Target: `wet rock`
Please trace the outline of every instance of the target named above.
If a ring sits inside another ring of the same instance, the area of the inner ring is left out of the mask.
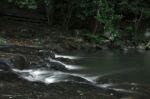
[[[67,69],[64,65],[57,63],[52,62],[52,64],[51,62],[49,67],[51,68],[49,69],[61,71],[66,71]]]
[[[104,84],[115,83],[119,82],[119,80],[113,79],[106,77],[99,77],[99,79],[98,77],[96,81],[98,85],[99,84]]]
[[[147,47],[143,44],[137,46],[137,50],[144,51],[146,48]]]
[[[150,95],[150,89],[149,85],[143,84],[145,85],[141,85],[136,83],[125,82],[121,82],[121,81],[108,78],[104,77],[106,78],[103,77],[103,78],[98,79],[97,83],[99,84],[106,85],[104,84],[109,84],[109,85],[105,87],[106,86],[103,86],[107,89],[112,89],[108,91],[113,93],[113,96],[115,96],[119,98],[120,99],[149,99]],[[113,92],[114,91],[116,92]]]
[[[146,46],[146,50],[150,50],[150,41],[149,41]]]
[[[26,60],[25,56],[19,54],[15,54],[11,53],[13,54],[9,53],[2,53],[1,51],[0,56],[0,64],[1,66],[0,67],[6,70],[13,68],[22,69],[27,68],[28,64],[27,60]]]
[[[126,53],[130,50],[126,47],[122,48],[121,51],[122,49],[124,53]]]
[[[67,64],[75,64],[75,60],[71,60],[68,58],[63,58],[59,57],[61,58],[56,58],[56,60],[63,62]]]
[[[67,70],[65,66],[65,65],[60,62],[59,61],[59,59],[57,59],[56,60],[55,55],[52,50],[39,48],[30,47],[18,46],[12,45],[8,46],[10,45],[6,45],[4,46],[0,46],[0,52],[1,50],[0,57],[1,62],[2,60],[1,67],[3,69],[8,70],[10,68],[14,68],[22,70],[22,69],[37,68],[45,68],[49,69],[62,71]],[[58,62],[53,62],[49,60],[49,58],[54,60]],[[61,59],[61,60],[65,60],[65,61],[69,62],[69,59]]]
[[[11,69],[11,67],[9,65],[2,61],[0,61],[0,71],[10,71]]]
[[[49,50],[39,50],[39,53],[36,55],[40,56],[47,57],[55,58],[55,55],[53,51]]]
[[[29,62],[27,61],[26,56],[20,54],[16,54],[16,55],[11,56],[11,64],[13,67],[14,68],[21,69],[19,70],[24,69],[25,69],[29,66]]]
[[[146,33],[144,33],[146,38],[150,38],[150,28],[147,28],[145,32]]]

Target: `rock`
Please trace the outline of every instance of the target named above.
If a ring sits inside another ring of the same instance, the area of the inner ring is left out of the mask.
[[[144,44],[139,45],[137,46],[137,50],[141,52],[145,51],[146,47]]]
[[[50,65],[50,69],[53,70],[62,71],[66,71],[67,69],[65,66],[65,65],[59,63],[53,62],[51,62]]]
[[[10,58],[12,66],[15,68],[20,69],[20,70],[25,69],[29,66],[29,62],[27,61],[26,56],[20,54],[16,54],[16,55],[11,56],[11,60]]]
[[[51,50],[44,48],[46,49],[39,48],[29,47],[17,46],[13,45],[15,46],[0,46],[0,52],[1,50],[0,57],[0,69],[7,71],[10,69],[14,68],[17,69],[21,69],[19,70],[32,68],[36,69],[37,68],[45,68],[53,70],[57,70],[62,71],[67,70],[65,66],[65,64],[61,63],[61,60],[66,61],[68,64],[69,60],[70,59],[60,59],[60,60],[55,58],[55,54]],[[50,59],[55,60],[55,63],[54,61],[50,61]]]
[[[48,57],[55,58],[55,55],[53,51],[49,50],[39,50],[39,54],[38,52],[37,55],[45,57]]]
[[[125,47],[122,49],[124,53],[126,53],[130,50],[126,47]]]
[[[146,38],[150,38],[150,29],[148,29],[150,28],[146,29],[145,36]]]
[[[145,50],[145,45],[143,44],[139,45],[136,47],[140,50]]]
[[[3,54],[1,51],[0,56],[0,64],[1,66],[0,67],[4,69],[2,70],[10,70],[11,68],[24,69],[28,67],[26,66],[30,66],[29,65],[27,61],[26,57],[20,54],[6,53],[3,52]]]
[[[56,60],[69,64],[75,64],[75,60],[70,60],[69,58],[65,58],[59,57],[60,58],[56,58]]]
[[[103,84],[116,83],[118,82],[118,80],[109,78],[110,77],[101,77],[97,78],[96,82],[99,84]]]
[[[150,41],[149,41],[146,46],[146,50],[150,50]]]
[[[2,61],[0,61],[0,71],[10,71],[11,69],[9,65]]]

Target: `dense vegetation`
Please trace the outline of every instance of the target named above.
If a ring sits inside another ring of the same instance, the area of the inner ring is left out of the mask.
[[[67,30],[73,30],[77,29],[82,31],[77,35],[81,35],[83,36],[88,40],[94,43],[102,44],[108,42],[112,44],[116,44],[117,46],[121,46],[121,47],[128,44],[128,43],[136,45],[140,43],[144,43],[149,41],[150,36],[145,36],[145,31],[150,31],[145,29],[149,28],[149,26],[147,26],[143,27],[143,23],[145,26],[145,22],[148,22],[150,17],[150,1],[148,0],[1,0],[0,5],[4,4],[9,6],[18,8],[23,9],[36,10],[40,14],[41,14],[45,15],[50,26],[60,26],[62,29]]]

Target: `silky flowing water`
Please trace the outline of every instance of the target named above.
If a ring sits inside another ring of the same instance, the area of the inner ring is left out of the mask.
[[[98,52],[94,52],[88,53],[90,52],[85,53],[81,52],[77,53],[72,52],[65,55],[56,54],[55,57],[58,58],[68,58],[77,62],[77,64],[75,65],[66,64],[60,61],[49,58],[47,59],[52,62],[61,64],[65,66],[69,71],[65,72],[61,71],[57,71],[42,69],[37,69],[21,70],[13,69],[13,71],[17,73],[23,78],[29,81],[34,82],[42,82],[48,84],[59,82],[62,82],[73,81],[81,83],[81,82],[85,83],[88,82],[96,86],[96,80],[100,77],[108,77],[114,79],[118,79],[124,81],[144,83],[150,83],[150,52],[138,52],[132,51],[127,53],[119,52],[102,51]]]
[[[19,78],[23,79],[29,82],[39,82],[44,84],[49,85],[62,82],[64,83],[69,82],[73,82],[81,84],[87,84],[91,86],[108,90],[113,90],[119,92],[139,94],[145,94],[145,93],[132,90],[132,86],[136,86],[142,84],[146,84],[150,85],[150,52],[145,52],[131,51],[127,52],[113,51],[98,51],[94,52],[69,52],[62,54],[55,54],[55,59],[53,59],[50,57],[47,58],[47,61],[60,64],[64,66],[68,69],[67,71],[51,70],[44,68],[37,68],[31,69],[33,68],[21,70],[14,68],[11,70],[18,75],[19,75]],[[66,58],[75,61],[76,64],[68,64],[64,62],[57,60],[56,59],[58,58]],[[99,83],[104,81],[101,81],[101,78],[117,79],[120,82],[116,82],[114,83],[113,81],[109,82]],[[124,86],[124,82],[125,82],[125,86],[131,86],[131,89],[125,88],[121,86]],[[3,98],[4,97],[11,97],[9,96],[4,96],[6,94],[3,94]],[[19,97],[21,96],[17,96],[15,97]]]
[[[87,68],[88,72],[89,72],[102,76],[109,76],[112,78],[113,78],[125,81],[142,82],[146,83],[150,83],[150,52],[146,52],[130,51],[126,53],[118,51],[113,52],[111,51],[99,51],[101,52],[97,52],[77,53],[79,54],[73,53],[73,55],[81,56],[80,57],[78,61],[79,65],[80,65],[84,68]]]

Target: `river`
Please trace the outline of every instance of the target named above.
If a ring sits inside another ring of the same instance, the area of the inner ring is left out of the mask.
[[[84,72],[89,74],[89,73],[98,75],[103,76],[110,76],[113,78],[122,80],[126,81],[141,82],[150,83],[150,53],[149,51],[145,52],[130,51],[127,53],[122,52],[118,51],[98,51],[96,52],[78,52],[80,53],[72,52],[71,54],[66,53],[69,55],[77,56],[78,60],[78,65],[83,66],[81,67],[86,68],[86,72],[85,70]]]
[[[62,54],[54,54],[55,58],[52,56],[40,57],[33,59],[37,62],[43,58],[44,66],[42,62],[33,67],[35,68],[28,68],[24,69],[12,68],[11,72],[5,73],[1,68],[0,73],[1,73],[0,78],[0,98],[3,99],[11,99],[9,98],[18,99],[76,99],[102,99],[98,97],[102,97],[104,99],[149,99],[150,89],[150,51],[140,52],[132,50],[128,52],[114,51],[76,51],[66,52]],[[33,54],[28,58],[32,57],[30,61],[32,63]],[[20,51],[23,48],[19,48]],[[48,67],[53,66],[54,63],[54,67]],[[24,56],[27,54],[23,54]],[[37,65],[41,64],[41,66]],[[58,68],[54,68],[58,66]],[[65,69],[61,67],[67,68]],[[62,95],[62,97],[59,96]],[[25,48],[28,49],[30,48]]]

